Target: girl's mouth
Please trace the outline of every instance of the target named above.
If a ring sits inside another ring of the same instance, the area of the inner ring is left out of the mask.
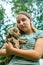
[[[27,26],[21,26],[21,28],[25,28]]]

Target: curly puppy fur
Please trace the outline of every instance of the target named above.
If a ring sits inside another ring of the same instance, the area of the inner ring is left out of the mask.
[[[6,37],[6,41],[7,43],[10,42],[12,43],[14,47],[19,48],[20,48],[19,42],[18,39],[20,35],[19,29],[16,27],[11,28],[9,29]]]

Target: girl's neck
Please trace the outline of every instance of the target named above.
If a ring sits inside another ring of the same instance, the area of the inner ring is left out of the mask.
[[[26,34],[34,33],[35,32],[31,29],[27,31],[26,30]]]

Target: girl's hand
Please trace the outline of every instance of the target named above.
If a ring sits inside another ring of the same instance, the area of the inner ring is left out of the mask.
[[[8,53],[12,55],[13,54],[12,51],[14,47],[13,47],[12,43],[8,42],[8,44],[6,44],[6,49]]]

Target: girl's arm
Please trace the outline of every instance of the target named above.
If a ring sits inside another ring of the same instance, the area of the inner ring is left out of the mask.
[[[7,43],[7,48],[10,52],[11,53],[18,56],[22,57],[26,59],[34,60],[38,60],[42,57],[43,51],[43,38],[39,38],[36,43],[34,50],[27,50],[17,49],[13,47],[10,43],[8,45]]]

